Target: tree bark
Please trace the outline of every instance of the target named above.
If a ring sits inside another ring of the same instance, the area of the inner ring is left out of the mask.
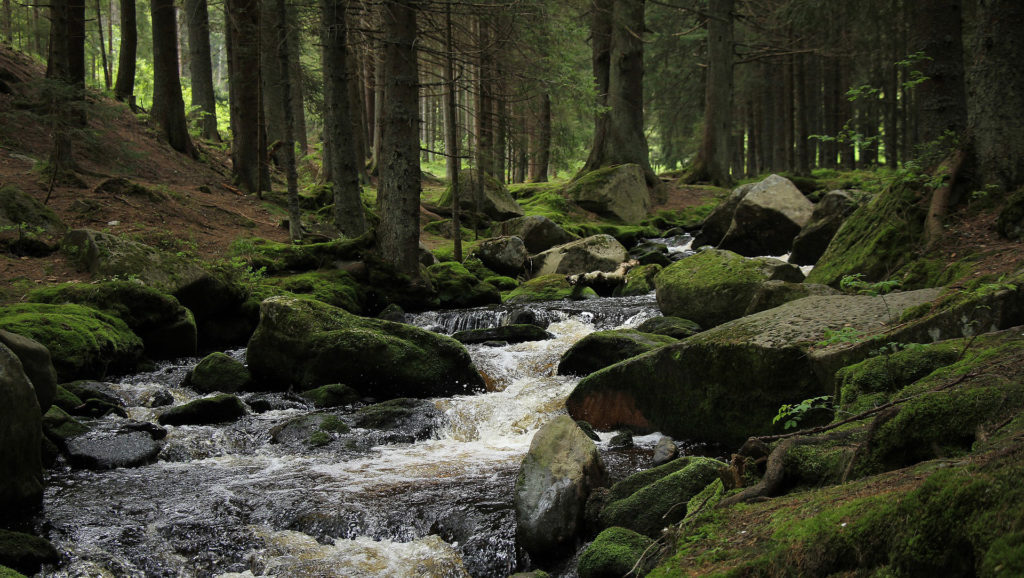
[[[927,79],[914,88],[917,110],[919,145],[939,140],[948,131],[960,135],[967,126],[967,104],[964,71],[961,20],[962,9],[961,0],[930,0],[925,2],[908,2],[912,20],[910,44],[913,52],[923,52],[927,59],[920,61],[916,66]]]
[[[160,127],[164,136],[173,149],[191,156],[196,154],[188,132],[185,116],[178,69],[176,17],[172,0],[151,0],[151,15],[153,27],[154,95],[151,117]]]
[[[136,19],[136,9],[135,0],[120,0],[121,43],[118,57],[118,70],[114,90],[115,98],[120,101],[126,102],[134,108],[134,87],[136,64],[137,36]]]
[[[292,107],[292,99],[290,45],[286,0],[276,0],[276,37],[278,45],[278,55],[277,62],[279,69],[278,75],[282,95],[281,110],[283,121],[283,139],[280,147],[287,184],[287,202],[289,217],[289,239],[294,243],[302,239],[301,211],[299,205],[298,182],[295,154],[294,129],[294,113]]]
[[[550,156],[552,131],[551,118],[551,99],[549,94],[545,93],[540,96],[540,106],[536,116],[537,121],[536,132],[536,139],[531,138],[529,142],[536,142],[536,145],[530,156],[532,161],[529,178],[531,182],[548,182],[548,168]]]
[[[481,177],[476,180],[478,188],[484,186],[486,176],[495,176],[494,115],[493,84],[494,80],[493,61],[491,51],[491,25],[486,16],[480,16],[477,22],[478,30],[477,43],[478,59],[477,64],[476,143],[476,152],[477,170]]]
[[[594,77],[596,94],[593,143],[587,160],[579,174],[584,174],[605,166],[604,154],[608,130],[609,114],[607,110],[608,100],[611,48],[613,0],[591,0],[591,28],[592,72]]]
[[[388,41],[384,53],[387,80],[382,118],[382,156],[380,160],[380,185],[379,204],[381,221],[377,231],[378,245],[382,259],[401,274],[406,275],[414,281],[420,279],[418,258],[420,183],[417,100],[418,92],[418,70],[416,44],[417,32],[416,12],[418,0],[385,0],[383,7],[383,30]]]
[[[234,181],[242,190],[252,193],[260,191],[261,152],[259,145],[260,112],[259,59],[259,21],[260,13],[258,0],[227,0],[226,6],[231,47],[230,53],[231,63],[229,69],[232,116],[232,153]]]
[[[215,96],[212,71],[209,18],[206,0],[185,0],[185,11],[188,24],[188,43],[190,54],[189,62],[192,96],[191,106],[198,107],[200,134],[201,138],[216,142],[220,142],[217,124]]]
[[[260,78],[262,90],[262,109],[266,142],[267,160],[280,169],[284,169],[285,159],[282,144],[284,140],[284,111],[283,104],[285,97],[278,58],[282,48],[278,34],[280,23],[275,0],[267,0],[261,3],[260,32]]]
[[[355,153],[351,136],[352,125],[349,96],[349,85],[351,81],[348,63],[346,9],[348,2],[344,0],[321,0],[322,21],[321,26],[321,42],[323,50],[325,115],[325,139],[331,144],[324,157],[333,183],[335,224],[340,234],[347,237],[355,237],[366,232],[366,222],[362,204]]]
[[[810,175],[810,157],[808,143],[810,116],[809,110],[812,105],[808,92],[807,83],[807,59],[804,54],[797,55],[792,62],[794,79],[795,113],[794,117],[795,125],[794,131],[795,157],[794,171],[799,175]]]
[[[445,20],[446,24],[445,37],[445,54],[444,73],[445,91],[444,114],[445,136],[446,173],[448,183],[452,193],[452,212],[453,250],[455,261],[461,263],[463,259],[460,216],[459,179],[460,166],[457,103],[457,87],[455,77],[455,50],[451,8],[450,3],[446,7]]]
[[[710,0],[709,5],[707,29],[708,63],[703,127],[701,145],[690,176],[691,181],[708,181],[720,186],[728,186],[732,181],[729,172],[730,161],[729,138],[731,131],[731,120],[733,77],[733,18],[732,14],[733,0]]]
[[[112,85],[111,73],[105,48],[104,36],[100,0],[96,0],[95,4],[97,20],[97,27],[99,39],[98,49],[101,55],[101,61],[104,77],[104,87],[109,91]]]

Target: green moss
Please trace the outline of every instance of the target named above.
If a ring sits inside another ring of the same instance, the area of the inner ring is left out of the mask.
[[[691,463],[692,457],[681,457],[664,464],[635,473],[618,482],[611,487],[609,496],[610,500],[621,500],[631,495],[642,488],[651,484],[670,474],[677,472]]]
[[[341,434],[348,433],[351,428],[336,415],[327,415],[320,422],[319,427],[322,432],[332,432]]]
[[[482,281],[488,279],[486,278],[497,276],[498,274],[485,266],[479,258],[475,256],[468,256],[462,263],[463,267],[480,280]]]
[[[689,337],[701,331],[701,327],[696,323],[689,320],[676,317],[669,317],[663,316],[649,319],[637,327],[638,330],[643,332],[669,336],[678,339]]]
[[[484,279],[485,282],[495,287],[500,291],[510,291],[516,289],[520,284],[518,280],[505,276],[492,276]]]
[[[261,297],[265,298],[273,295],[288,294],[307,296],[357,314],[362,313],[366,290],[346,271],[328,269],[315,271],[295,275],[263,279]]]
[[[920,379],[937,369],[953,363],[958,359],[962,348],[961,343],[945,343],[931,346],[916,345],[894,353],[871,358],[839,370],[836,374],[836,383],[840,394],[839,415],[856,414],[888,401],[891,394]]]
[[[901,280],[901,287],[906,290],[933,287],[942,287],[969,276],[974,270],[978,255],[969,255],[951,263],[945,256],[938,258],[922,258],[911,262],[898,270],[891,278]]]
[[[43,431],[48,438],[59,444],[65,440],[88,432],[89,428],[69,415],[69,414],[56,405],[51,407],[42,417],[42,423]]]
[[[25,575],[5,566],[0,565],[0,578],[26,578]]]
[[[613,237],[626,247],[634,246],[642,239],[646,238],[657,237],[660,232],[655,226],[624,225],[596,222],[580,222],[575,224],[568,224],[564,228],[568,231],[581,237],[587,237],[602,234],[606,234]]]
[[[1024,532],[1017,531],[1006,535],[1001,536],[994,540],[982,558],[980,576],[993,576],[997,575],[1008,576],[1024,576]]]
[[[527,198],[517,201],[526,215],[537,215],[546,217],[557,224],[564,226],[568,224],[573,220],[572,215],[582,216],[582,212],[569,201],[560,190],[544,190],[536,193]]]
[[[142,356],[143,347],[141,339],[120,319],[87,307],[74,304],[54,305],[52,304],[17,304],[0,309],[0,328],[34,339],[48,348],[60,381],[68,381],[81,377],[101,377],[113,372],[131,370]]]
[[[315,431],[306,440],[307,445],[311,447],[320,447],[329,444],[333,439],[330,434],[322,431]]]
[[[655,290],[654,279],[657,274],[662,270],[662,266],[657,264],[649,264],[631,268],[626,274],[625,279],[625,283],[615,289],[614,296],[632,296],[645,295]]]
[[[269,275],[289,271],[310,271],[323,268],[338,260],[360,260],[372,242],[372,234],[367,234],[353,239],[342,239],[326,242],[301,245],[275,242],[257,238],[248,239],[235,243],[232,247],[232,254],[248,260],[254,270],[264,268]]]
[[[312,401],[316,408],[329,408],[347,405],[356,402],[360,397],[358,392],[344,384],[329,384],[314,389],[308,390],[300,394],[303,397]]]
[[[839,483],[842,479],[848,465],[854,456],[855,448],[845,442],[821,443],[796,445],[787,452],[783,462],[786,473],[785,483],[787,487],[819,487],[823,485]]]
[[[611,527],[601,532],[580,556],[577,567],[577,571],[580,578],[619,578],[628,574],[647,551],[653,540],[626,528],[618,527]]]
[[[79,397],[62,386],[58,385],[53,403],[66,412],[71,412],[76,408],[82,405],[83,401]]]
[[[522,302],[543,301],[567,299],[586,299],[598,297],[592,288],[570,285],[564,275],[554,274],[537,277],[525,282],[504,296],[505,302]]]
[[[33,574],[37,572],[42,564],[55,563],[60,560],[60,555],[49,541],[32,535],[0,529],[0,564],[27,574]]]
[[[361,408],[355,413],[357,427],[376,429],[383,429],[388,428],[405,419],[416,414],[423,402],[412,398],[399,398]]]
[[[186,381],[186,385],[193,388],[202,393],[215,392],[233,393],[243,389],[251,383],[251,376],[247,368],[240,362],[221,352],[214,352],[202,359],[194,368]]]
[[[633,329],[622,329],[595,332],[586,336],[571,347],[561,358],[557,372],[562,375],[586,375],[602,368],[657,348],[677,342],[675,338],[663,335],[647,334]]]
[[[453,308],[470,307],[501,302],[500,292],[494,286],[480,280],[462,265],[455,262],[445,262],[432,265],[426,269],[436,288],[440,307]]]

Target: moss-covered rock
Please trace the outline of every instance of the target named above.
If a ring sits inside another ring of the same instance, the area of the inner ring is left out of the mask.
[[[750,259],[728,251],[716,250],[706,250],[679,261],[664,269],[655,277],[658,305],[664,315],[691,319],[706,328],[712,327],[743,316],[764,283],[773,280],[789,281],[798,283],[803,280],[803,275],[798,268],[775,259],[767,258]]]
[[[601,168],[587,173],[569,185],[566,190],[566,195],[584,209],[595,212],[602,216],[626,223],[637,223],[646,217],[651,204],[651,198],[646,183],[643,168],[636,164],[626,164]]]
[[[347,385],[341,384],[330,384],[305,391],[299,395],[311,401],[316,408],[330,408],[348,405],[354,403],[359,400],[360,396],[358,392]]]
[[[509,343],[517,343],[553,339],[554,335],[535,325],[529,324],[511,324],[490,328],[485,328],[460,331],[453,334],[452,338],[464,344],[473,344],[498,341],[503,341]]]
[[[364,394],[381,399],[396,397],[448,395],[483,389],[483,382],[464,347],[455,340],[404,324],[358,317],[337,308],[316,301],[284,297],[273,297],[262,303],[260,324],[249,343],[247,358],[253,377],[267,387],[283,390],[292,385],[305,389],[332,383],[351,383]]]
[[[120,319],[88,307],[74,304],[55,305],[38,303],[26,303],[0,308],[0,327],[7,330],[33,339],[46,347],[50,353],[60,382],[82,377],[101,377],[109,374],[133,369],[141,358],[143,351],[143,342]]]
[[[815,206],[809,222],[806,223],[793,241],[789,262],[800,265],[812,265],[821,257],[833,237],[843,222],[856,208],[864,199],[865,193],[858,191],[835,190],[827,193]]]
[[[320,447],[328,444],[336,439],[336,436],[349,433],[351,429],[349,425],[336,415],[328,413],[311,413],[293,418],[272,428],[270,432],[272,442],[281,444],[300,443],[313,447]]]
[[[635,473],[612,485],[609,491],[609,502],[622,500],[665,477],[682,469],[691,463],[692,457],[688,456],[676,459],[656,467],[645,469]]]
[[[203,358],[186,376],[183,386],[192,388],[200,393],[210,393],[214,392],[233,393],[246,389],[252,380],[250,372],[241,362],[221,352],[214,352]]]
[[[663,528],[686,517],[686,503],[710,483],[718,478],[719,472],[726,464],[710,458],[691,457],[679,459],[686,460],[685,466],[639,489],[627,497],[610,502],[600,515],[600,522],[606,527],[621,526],[651,537],[657,537]]]
[[[66,439],[87,433],[91,429],[75,419],[62,409],[56,406],[52,406],[42,417],[42,429],[46,436],[59,446],[64,444]]]
[[[96,283],[68,283],[32,291],[26,296],[29,302],[57,304],[74,303],[94,308],[119,318],[143,341],[146,355],[153,359],[168,359],[195,355],[197,344],[197,328],[192,313],[174,297],[139,283],[115,280]]]
[[[516,303],[570,299],[580,300],[599,297],[591,288],[577,285],[571,285],[566,279],[564,275],[552,274],[536,277],[523,283],[505,296],[505,302]]]
[[[237,396],[225,393],[199,399],[165,410],[158,418],[159,423],[163,425],[205,425],[235,421],[247,413],[245,405]]]
[[[209,273],[185,257],[169,252],[162,251],[150,246],[122,237],[85,229],[68,231],[62,242],[62,250],[69,256],[69,261],[77,265],[80,269],[98,277],[137,279],[150,286],[162,291],[173,294],[187,286],[209,276]]]
[[[627,259],[627,252],[623,245],[610,235],[603,234],[592,236],[547,250],[532,257],[533,276],[538,277],[553,274],[570,275],[579,274],[595,271],[612,272]]]
[[[0,330],[0,343],[8,348],[19,360],[26,375],[30,381],[36,396],[41,411],[45,412],[53,402],[57,388],[57,376],[48,349],[37,341],[11,332]]]
[[[601,532],[580,556],[577,566],[577,572],[580,578],[620,578],[629,574],[635,567],[645,553],[649,555],[648,548],[654,543],[651,538],[622,527],[611,527]]]
[[[810,296],[818,296],[837,295],[841,292],[826,285],[776,280],[764,282],[755,293],[745,313],[747,315],[774,308],[788,302]]]
[[[677,317],[666,316],[652,318],[645,321],[638,326],[637,330],[642,332],[660,335],[664,335],[678,339],[683,339],[700,332],[702,329],[700,325],[690,320]]]
[[[840,395],[839,412],[846,414],[856,414],[888,401],[891,394],[924,377],[937,369],[953,363],[959,358],[962,350],[956,347],[962,344],[943,343],[932,345],[918,345],[893,353],[871,358],[843,368],[836,373],[836,386]]]
[[[18,358],[7,346],[0,344],[0,466],[4,474],[0,478],[0,507],[5,512],[13,513],[35,505],[42,498],[42,467],[40,451],[41,430],[41,414],[35,391]]]
[[[515,201],[504,184],[489,174],[485,178],[483,187],[478,187],[478,171],[467,169],[459,172],[459,205],[462,211],[479,212],[494,220],[499,221],[522,216],[524,211]],[[452,191],[450,185],[438,200],[437,204],[442,207],[452,207]],[[477,198],[478,189],[482,194]]]
[[[615,289],[613,295],[616,296],[634,296],[645,295],[655,290],[654,278],[663,269],[662,265],[656,264],[647,264],[631,268],[625,275],[625,283]]]
[[[83,400],[73,393],[69,391],[63,386],[57,386],[56,395],[54,399],[53,404],[66,412],[70,413],[83,404]]]
[[[50,254],[67,228],[53,211],[30,195],[11,185],[0,186],[0,244],[4,244],[13,254],[33,256]]]
[[[507,236],[516,236],[522,239],[528,252],[534,254],[542,252],[555,246],[568,243],[576,240],[576,236],[566,231],[547,217],[540,215],[531,215],[512,219],[497,224],[491,229],[496,233]]]
[[[657,348],[677,342],[677,339],[668,336],[643,333],[637,330],[626,329],[593,332],[576,343],[561,357],[557,370],[558,375],[587,375],[602,368]]]
[[[333,269],[326,269],[307,272],[289,276],[268,278],[261,281],[261,294],[264,298],[280,294],[292,294],[310,297],[356,314],[362,314],[365,289],[351,274],[345,271]]]
[[[50,542],[42,538],[23,533],[0,529],[0,564],[27,574],[34,574],[38,572],[43,564],[56,564],[60,559],[60,555]]]
[[[430,438],[442,422],[443,413],[431,401],[409,398],[398,398],[362,407],[353,415],[355,427],[377,430],[386,430],[388,435],[385,439],[391,442],[408,443]]]
[[[500,303],[501,297],[498,289],[488,283],[481,281],[462,265],[455,262],[445,262],[429,266],[427,270],[436,289],[440,308],[461,308]]]
[[[520,285],[519,281],[510,277],[504,276],[490,276],[483,279],[484,282],[493,286],[502,292],[507,291],[512,291]]]
[[[320,270],[329,266],[338,261],[361,261],[374,241],[372,233],[351,239],[339,239],[321,243],[299,244],[277,242],[257,238],[236,242],[233,250],[249,262],[254,270],[264,269],[266,273],[272,275],[287,272],[296,272]]]

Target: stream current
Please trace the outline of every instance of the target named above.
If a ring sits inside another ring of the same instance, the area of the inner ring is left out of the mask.
[[[549,321],[554,339],[496,347],[468,346],[469,353],[493,390],[485,394],[431,399],[439,411],[427,439],[394,444],[377,432],[357,429],[318,448],[302,443],[272,443],[275,427],[315,411],[288,394],[258,394],[273,410],[248,415],[234,423],[211,426],[170,426],[158,461],[148,466],[101,471],[72,469],[60,462],[47,475],[42,531],[71,561],[46,576],[506,576],[524,567],[516,548],[512,491],[517,470],[536,429],[564,410],[564,401],[579,379],[554,375],[560,356],[574,343],[594,330],[633,326],[660,314],[652,296],[553,302],[528,305],[536,319]],[[157,412],[146,406],[155,393],[168,389],[179,404],[199,396],[178,384],[197,359],[187,359],[109,384],[126,403],[131,419],[155,422]],[[514,311],[506,306],[410,315],[410,322],[442,333],[503,324]],[[601,449],[614,478],[647,466],[656,435],[638,439],[638,451],[610,451],[604,441]],[[350,422],[351,410],[332,412]],[[244,350],[230,353],[242,359]]]

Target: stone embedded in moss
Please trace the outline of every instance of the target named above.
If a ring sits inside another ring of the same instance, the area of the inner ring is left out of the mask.
[[[183,384],[186,387],[190,387],[200,393],[222,392],[227,393],[234,393],[245,389],[251,382],[251,375],[247,368],[239,361],[221,352],[214,352],[203,358],[187,375]]]
[[[458,308],[500,303],[501,299],[499,291],[493,286],[488,283],[481,281],[460,264],[455,262],[445,262],[429,266],[427,270],[436,289],[440,308]]]
[[[365,289],[349,272],[335,269],[313,271],[281,277],[268,278],[261,281],[264,298],[285,292],[297,295],[309,296],[313,298],[356,314],[362,314]]]
[[[632,571],[654,541],[650,538],[628,529],[615,526],[602,531],[582,553],[577,564],[577,572],[580,578],[620,578],[627,575]]]
[[[330,384],[305,391],[300,394],[303,397],[312,401],[315,408],[330,408],[347,405],[355,402],[359,400],[360,396],[358,392],[344,384]]]
[[[557,369],[558,375],[587,375],[602,368],[657,348],[677,342],[675,338],[662,335],[648,334],[632,329],[618,329],[591,333],[576,343],[562,356]]]
[[[143,352],[143,342],[120,319],[88,307],[74,304],[55,305],[36,303],[24,303],[0,308],[0,328],[34,339],[49,350],[60,381],[67,381],[81,377],[102,377],[108,374],[134,369]]]
[[[523,283],[505,296],[505,301],[511,303],[521,303],[537,301],[546,301],[568,299],[580,300],[599,297],[591,288],[577,285],[572,285],[566,280],[565,275],[552,274],[536,277]]]
[[[163,425],[205,425],[235,421],[247,413],[245,405],[237,396],[229,394],[219,394],[210,397],[197,399],[187,403],[167,409],[158,418],[158,422]]]
[[[60,559],[60,554],[48,540],[28,534],[0,529],[0,564],[9,567],[26,574],[34,574],[38,572],[43,564],[56,564]]]

